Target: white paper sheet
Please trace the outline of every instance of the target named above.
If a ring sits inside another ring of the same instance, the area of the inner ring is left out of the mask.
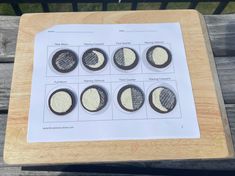
[[[109,140],[161,139],[178,138],[199,138],[200,136],[192,90],[185,52],[181,29],[179,23],[162,23],[158,24],[121,24],[87,25],[72,24],[70,25],[58,25],[45,30],[37,34],[35,38],[33,74],[28,130],[28,142],[90,141]],[[87,87],[94,84],[101,85],[107,90],[109,99],[107,106],[103,111],[96,113],[88,113],[82,106],[80,100],[80,93]],[[177,103],[172,112],[162,114],[155,111],[149,106],[148,96],[153,87],[164,85],[172,88],[176,92]],[[75,108],[68,115],[60,116],[53,114],[48,107],[48,98],[51,92],[59,88],[68,88],[75,93],[77,101]],[[134,84],[140,87],[143,91],[145,95],[145,101],[143,106],[137,112],[126,112],[121,109],[117,102],[117,92],[122,86],[128,84]],[[74,51],[78,55],[79,61],[77,68],[71,72],[66,74],[60,74],[51,69],[50,63],[52,54],[59,49],[69,49]],[[132,71],[123,72],[115,68],[112,61],[113,54],[119,47],[129,47],[135,50],[139,56],[140,61],[136,68]],[[161,45],[169,49],[172,54],[172,62],[167,68],[160,70],[150,69],[146,62],[146,50],[150,47],[156,45]],[[96,73],[85,70],[81,62],[82,55],[88,48],[99,48],[106,52],[109,61],[103,70]]]

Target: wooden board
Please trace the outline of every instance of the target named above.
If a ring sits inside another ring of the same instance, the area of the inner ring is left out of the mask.
[[[193,10],[181,10],[173,11],[168,10],[164,11],[136,11],[114,12],[67,13],[29,14],[21,16],[18,36],[10,100],[9,111],[4,151],[4,158],[6,163],[13,164],[32,164],[79,163],[102,162],[153,160],[184,159],[213,158],[221,158],[233,156],[233,150],[230,133],[227,127],[227,119],[221,99],[221,93],[216,88],[214,80],[217,77],[212,72],[214,65],[209,58],[212,56],[206,33],[206,29],[199,13]],[[31,90],[31,83],[33,63],[33,55],[34,37],[36,33],[57,24],[82,23],[82,24],[101,23],[111,24],[112,23],[160,23],[162,22],[180,22],[183,34],[188,65],[189,67],[200,130],[201,135],[200,139],[183,139],[122,141],[80,142],[48,143],[33,143],[29,144],[26,139],[29,107],[29,102]]]

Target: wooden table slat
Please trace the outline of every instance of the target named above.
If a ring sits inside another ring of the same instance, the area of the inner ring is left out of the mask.
[[[235,56],[235,14],[232,14],[228,15],[213,15],[205,16],[205,20],[207,25],[211,43],[212,48],[214,56],[216,57],[220,57]]]
[[[6,115],[1,115],[0,113],[0,168],[3,164],[3,147],[5,135],[6,123],[7,115],[5,114]]]
[[[79,173],[70,172],[52,171],[25,171],[20,168],[22,167],[0,167],[0,175],[3,176],[75,176],[73,175],[80,176],[106,176],[111,174],[106,174],[102,173],[98,174],[99,173],[91,173],[77,172]],[[130,174],[123,174],[119,176],[127,176]]]
[[[11,80],[12,76],[13,67],[13,63],[0,63],[0,112],[6,110],[8,110],[9,97],[10,93]]]
[[[225,104],[235,104],[235,57],[215,57],[215,60],[218,74],[221,87],[224,100]]]
[[[0,16],[0,62],[12,62],[14,59],[16,45],[16,41],[18,29],[19,21],[19,17]]]

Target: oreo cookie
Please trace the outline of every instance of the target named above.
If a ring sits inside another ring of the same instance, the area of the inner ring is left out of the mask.
[[[162,87],[157,87],[152,90],[149,95],[149,101],[151,108],[160,113],[168,113],[174,109],[176,105],[177,101],[175,93],[170,89],[166,87],[160,86]]]
[[[96,85],[94,85],[87,87],[82,93],[80,99],[81,103],[83,107],[83,108],[90,112],[97,112],[101,110],[106,106],[108,101],[108,97],[106,92],[104,88],[101,87]]]
[[[48,102],[49,107],[52,112],[57,115],[65,115],[72,111],[74,109],[75,105],[75,97],[74,93],[71,90],[63,88],[55,91],[50,95]]]
[[[87,50],[86,50],[82,57],[82,61],[84,66],[88,69],[92,71],[97,71],[102,69],[106,66],[107,62],[107,58],[106,53],[102,50],[98,48],[92,48]]]
[[[150,65],[156,68],[164,68],[168,66],[171,62],[172,58],[171,52],[165,47],[158,45],[150,47],[148,50],[147,49],[146,56],[147,60]]]
[[[52,65],[55,70],[61,73],[67,73],[73,71],[77,66],[78,62],[78,58],[74,51],[67,49],[63,49],[58,51],[52,56]]]
[[[117,98],[118,103],[120,107],[124,110],[129,112],[133,112],[138,110],[143,106],[145,98],[144,95],[143,91],[137,86],[135,85],[131,85],[131,84],[123,87],[118,91]]]
[[[134,68],[135,68],[139,61],[138,55],[137,54],[134,50],[130,48],[124,47],[125,48],[121,48],[116,51],[113,57],[114,64],[119,68],[123,70],[130,70]]]

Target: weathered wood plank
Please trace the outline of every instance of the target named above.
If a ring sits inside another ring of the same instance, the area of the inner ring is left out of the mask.
[[[8,109],[9,98],[11,82],[13,66],[13,63],[0,63],[0,112]]]
[[[10,62],[14,60],[15,51],[17,34],[19,21],[19,17],[0,16],[0,62]]]
[[[227,106],[226,104],[226,109],[229,123],[232,137],[233,142],[234,146],[234,150],[235,148],[235,105],[233,104],[228,104]]]
[[[226,104],[234,104],[235,102],[235,57],[216,57],[215,60],[218,74],[221,87],[224,100]]]
[[[235,14],[231,14],[229,15],[213,15],[205,16],[205,20],[207,24],[209,34],[213,52],[215,57],[224,56],[235,56]]]
[[[75,176],[73,175],[82,176],[98,176],[109,175],[111,174],[106,174],[102,173],[98,174],[99,173],[86,173],[82,172],[78,173],[70,172],[63,172],[53,171],[55,172],[49,171],[25,171],[20,168],[22,167],[0,167],[0,175],[3,176]],[[130,174],[123,174],[120,176],[127,176]]]
[[[205,18],[208,28],[210,38],[214,55],[217,57],[222,56],[235,56],[235,29],[234,31],[235,25],[235,14],[230,14],[232,15],[211,15],[205,16]],[[14,57],[16,42],[17,33],[19,21],[19,17],[7,16],[0,16],[0,62],[12,62],[14,59]]]
[[[3,156],[3,147],[5,135],[6,123],[6,119],[7,115],[6,114],[2,115],[0,113],[0,169],[3,164],[3,158],[2,160]]]

